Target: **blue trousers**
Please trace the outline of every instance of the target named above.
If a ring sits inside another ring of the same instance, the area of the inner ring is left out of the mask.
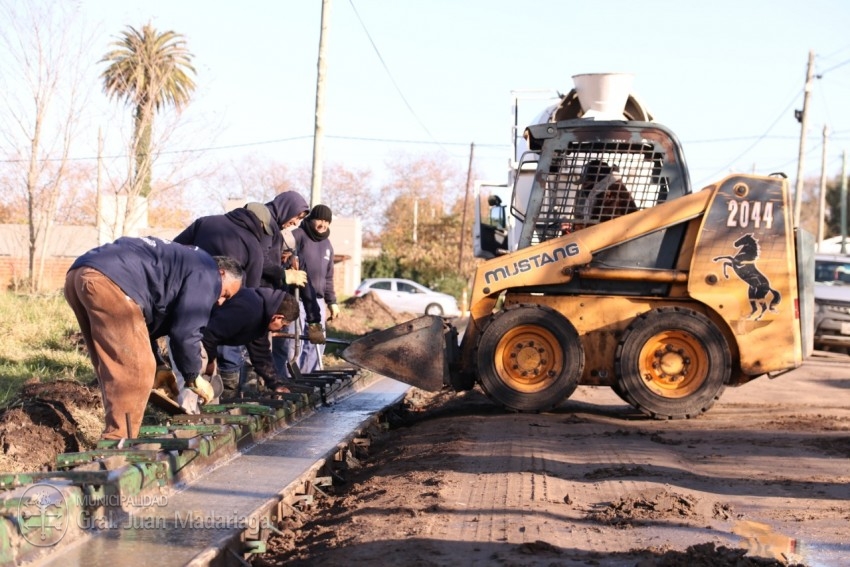
[[[272,355],[276,369],[280,376],[292,379],[286,367],[286,362],[290,360],[296,360],[296,347],[295,340],[281,337],[272,337]],[[297,365],[302,373],[309,373],[319,371],[323,368],[321,361],[325,348],[325,344],[314,345],[305,339],[300,341],[300,351],[297,357]],[[294,334],[299,333],[306,336],[307,331],[306,314],[302,303],[300,307],[300,314],[299,321],[290,323],[283,331],[288,334]],[[326,332],[325,321],[328,308],[324,302],[320,301],[321,318],[323,332]]]

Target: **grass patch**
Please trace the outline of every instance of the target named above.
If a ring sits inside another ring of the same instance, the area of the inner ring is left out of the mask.
[[[49,381],[60,379],[71,379],[87,383],[95,376],[88,356],[79,351],[71,336],[80,330],[73,313],[60,292],[43,295],[29,295],[3,291],[0,295],[0,329],[3,339],[0,343],[0,407],[18,394],[22,385],[30,380]]]
[[[61,292],[48,294],[30,295],[0,290],[0,332],[3,339],[0,343],[0,407],[4,406],[19,393],[22,385],[31,380],[46,381],[69,379],[87,384],[94,379],[94,372],[88,356],[79,351],[72,336],[80,331],[73,313]],[[326,353],[330,367],[346,363],[338,355],[347,346],[327,343]],[[327,336],[350,341],[356,339],[359,335],[330,330]]]

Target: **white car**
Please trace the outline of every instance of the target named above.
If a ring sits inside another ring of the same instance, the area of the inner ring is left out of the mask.
[[[814,338],[815,348],[822,348],[839,347],[850,348],[850,256],[817,254],[815,258],[815,329]]]
[[[370,292],[375,293],[379,299],[393,311],[449,317],[459,317],[461,313],[456,300],[453,296],[432,290],[420,284],[410,280],[397,278],[371,278],[363,280],[354,293],[355,297],[361,297]]]

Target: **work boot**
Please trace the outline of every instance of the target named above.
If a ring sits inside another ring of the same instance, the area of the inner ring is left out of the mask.
[[[220,375],[223,388],[221,396],[222,399],[233,399],[238,397],[239,387],[239,372],[221,372]]]

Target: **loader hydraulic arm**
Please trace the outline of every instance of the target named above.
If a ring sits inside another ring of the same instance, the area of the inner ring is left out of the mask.
[[[714,192],[708,189],[684,196],[649,209],[642,210],[547,241],[482,263],[476,271],[473,281],[470,305],[470,318],[475,319],[488,315],[500,293],[505,290],[540,285],[548,285],[569,282],[578,267],[590,263],[594,254],[609,247],[621,244],[659,230],[688,221],[704,213]],[[597,275],[600,279],[606,277],[602,271]],[[592,269],[588,269],[588,275],[592,276]]]

